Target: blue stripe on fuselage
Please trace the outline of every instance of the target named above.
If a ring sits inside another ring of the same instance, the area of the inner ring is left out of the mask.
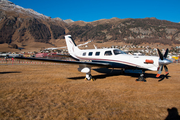
[[[92,60],[92,62],[105,63],[107,63],[111,65],[111,68],[121,68],[130,69],[143,70],[145,71],[149,69],[140,68],[136,66],[132,66],[120,63],[107,61],[104,61]]]

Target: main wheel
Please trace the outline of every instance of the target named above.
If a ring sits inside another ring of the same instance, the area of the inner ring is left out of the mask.
[[[93,78],[91,77],[89,78],[85,78],[85,80],[89,81]]]
[[[93,78],[91,78],[91,81],[95,81],[95,79]]]
[[[140,76],[136,81],[146,82],[146,81],[143,76]]]

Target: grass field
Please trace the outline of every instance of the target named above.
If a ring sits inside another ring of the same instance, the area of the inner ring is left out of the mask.
[[[163,79],[163,75],[159,78],[155,78],[157,72],[150,71],[146,72],[146,78],[147,82],[135,82],[139,74],[124,74],[126,75],[117,74],[118,70],[113,72],[114,76],[110,74],[99,73],[92,70],[92,74],[97,81],[92,82],[83,80],[86,75],[77,71],[78,66],[72,65],[46,65],[24,64],[0,64],[0,119],[21,119],[25,120],[30,119],[48,119],[46,120],[55,119],[70,120],[74,119],[81,120],[107,120],[111,119],[116,120],[122,119],[123,120],[163,120],[170,117],[178,116],[178,110],[180,110],[180,64],[173,63],[168,66],[170,74]]]

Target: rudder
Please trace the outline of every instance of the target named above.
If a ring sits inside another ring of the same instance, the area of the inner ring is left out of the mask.
[[[75,43],[73,39],[72,41],[71,35],[66,35],[65,38],[67,46],[68,51],[71,56],[74,56],[76,51],[77,53],[79,50],[79,49]]]

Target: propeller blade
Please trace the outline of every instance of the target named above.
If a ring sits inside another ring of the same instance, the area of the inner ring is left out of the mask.
[[[169,72],[168,71],[168,69],[166,65],[164,65],[166,76]]]
[[[163,60],[163,56],[159,49],[157,48],[160,59]]]
[[[165,54],[164,53],[164,58],[167,58],[168,52],[169,51],[167,47]]]
[[[158,74],[155,76],[158,77],[160,76],[163,69],[163,65],[161,65],[159,69]]]
[[[155,76],[158,77],[160,76],[163,69],[163,67],[164,67],[166,75],[168,75],[169,74],[168,69],[166,65],[171,63],[171,61],[167,59],[166,59],[169,51],[168,47],[165,52],[164,57],[161,52],[158,48],[157,48],[159,56],[159,58],[162,60],[159,60],[159,64],[160,66],[158,72],[159,73]]]

